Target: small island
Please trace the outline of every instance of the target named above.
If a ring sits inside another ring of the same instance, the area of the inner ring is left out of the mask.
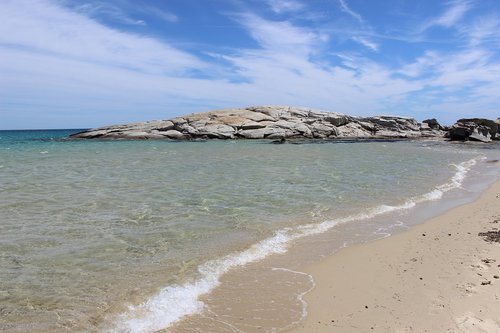
[[[227,139],[266,139],[277,140],[300,139],[406,139],[429,138],[449,138],[453,140],[466,140],[489,141],[499,137],[499,127],[498,122],[484,119],[462,119],[450,128],[443,127],[434,119],[424,120],[421,124],[412,118],[388,116],[356,117],[340,113],[304,108],[285,106],[255,106],[244,108],[217,110],[192,114],[167,120],[158,120],[120,125],[116,125],[93,129],[74,134],[71,138],[94,139],[133,139],[137,140],[158,139],[184,140]]]

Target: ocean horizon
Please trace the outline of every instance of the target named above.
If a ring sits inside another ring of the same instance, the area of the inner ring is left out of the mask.
[[[231,276],[269,260],[267,274],[277,274],[290,284],[288,289],[270,291],[291,296],[279,304],[292,309],[288,318],[261,320],[263,333],[281,331],[304,316],[303,294],[311,287],[309,278],[294,270],[298,262],[314,261],[343,247],[383,237],[405,229],[453,206],[473,199],[498,177],[498,169],[485,162],[500,158],[498,143],[487,145],[418,140],[394,141],[335,142],[273,145],[261,140],[217,140],[204,142],[71,140],[67,137],[79,130],[18,130],[0,131],[0,298],[2,302],[0,329],[9,332],[23,332],[35,329],[40,332],[92,331],[113,332],[153,332],[178,325],[196,328],[196,315],[208,312],[224,316],[216,295],[208,301],[214,291],[231,283]],[[256,290],[277,280],[258,275],[265,269],[259,268],[255,271]],[[223,324],[246,332],[258,329],[252,323],[244,326],[228,319]],[[233,297],[242,297],[249,289],[232,289]],[[270,304],[259,302],[262,310]]]

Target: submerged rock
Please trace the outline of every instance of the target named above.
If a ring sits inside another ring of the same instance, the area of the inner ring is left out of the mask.
[[[277,140],[294,138],[315,139],[343,138],[347,139],[366,138],[396,138],[443,137],[445,133],[440,125],[434,126],[437,121],[420,124],[415,119],[402,117],[386,116],[367,117],[363,118],[350,116],[340,113],[304,108],[281,106],[257,106],[245,108],[218,110],[193,114],[166,120],[160,120],[111,126],[88,130],[70,136],[74,138],[126,139],[170,139],[177,140],[214,139],[268,139]]]

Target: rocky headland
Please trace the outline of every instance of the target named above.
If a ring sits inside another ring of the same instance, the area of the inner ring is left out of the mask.
[[[87,130],[70,136],[74,138],[95,139],[134,139],[138,140],[153,139],[188,140],[221,139],[266,139],[277,140],[300,139],[405,139],[428,138],[449,138],[462,140],[480,138],[486,127],[482,122],[478,121],[475,127],[471,123],[467,122],[462,126],[455,124],[452,128],[454,132],[442,126],[434,119],[425,120],[421,124],[412,118],[389,116],[356,117],[334,112],[286,106],[257,106],[244,108],[217,110],[192,114],[167,120],[158,120],[111,126]],[[493,122],[497,127],[488,129],[489,139],[500,137],[497,133],[499,129],[498,123]],[[464,126],[469,126],[464,130],[460,130]],[[456,133],[463,133],[463,138]]]

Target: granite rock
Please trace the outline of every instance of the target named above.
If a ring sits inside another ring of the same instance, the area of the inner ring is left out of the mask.
[[[484,142],[490,142],[493,140],[500,140],[500,124],[496,121],[487,119],[479,118],[472,118],[470,119],[462,119],[458,120],[455,124],[451,126],[449,130],[448,135],[451,140],[465,141],[470,140]]]
[[[73,138],[123,139],[166,139],[181,140],[214,139],[285,139],[295,138],[299,139],[374,138],[393,138],[444,137],[445,132],[435,120],[420,124],[415,119],[395,116],[355,117],[339,113],[313,109],[282,106],[254,106],[245,108],[217,110],[206,112],[196,113],[167,120],[160,120],[103,127],[89,130],[72,135]]]
[[[422,122],[422,125],[426,124],[429,128],[439,130],[445,130],[445,128],[440,124],[439,123],[435,118],[431,118],[433,119],[427,119]]]

